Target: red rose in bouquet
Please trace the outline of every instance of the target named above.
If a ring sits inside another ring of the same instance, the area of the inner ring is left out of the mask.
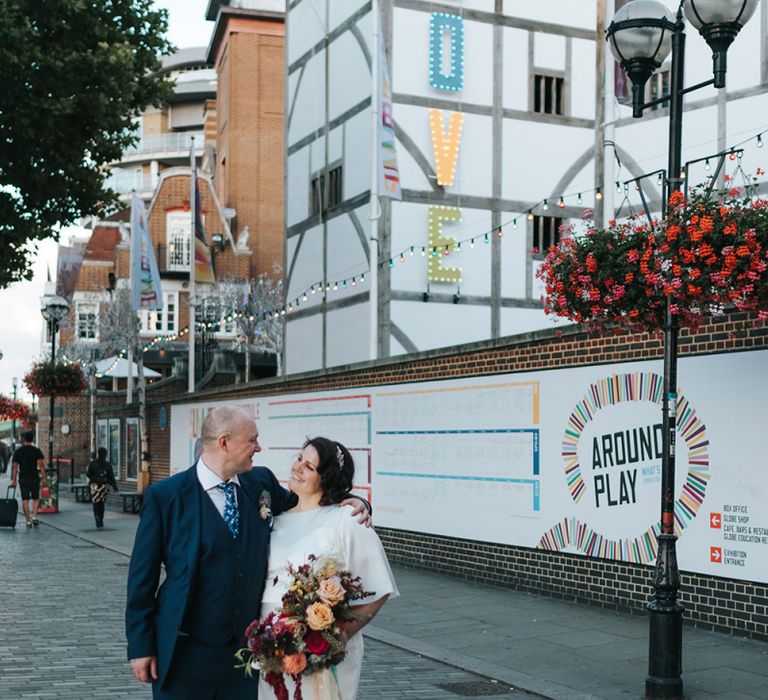
[[[310,654],[317,655],[321,655],[326,653],[330,650],[331,645],[319,631],[310,631],[305,638],[306,649]]]

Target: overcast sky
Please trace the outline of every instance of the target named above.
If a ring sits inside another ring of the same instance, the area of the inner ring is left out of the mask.
[[[26,282],[17,283],[6,289],[0,291],[0,308],[3,318],[2,331],[0,335],[0,351],[4,355],[0,361],[0,394],[12,395],[12,380],[14,376],[19,378],[19,395],[26,400],[31,399],[21,380],[41,351],[40,346],[43,320],[39,310],[39,300],[43,294],[48,268],[55,280],[55,273],[57,244],[50,240],[39,244],[34,269],[34,280]],[[205,11],[209,0],[156,0],[155,5],[169,10],[169,40],[180,48],[208,45],[214,22],[205,21]],[[68,242],[68,234],[64,233],[61,239],[62,244]]]

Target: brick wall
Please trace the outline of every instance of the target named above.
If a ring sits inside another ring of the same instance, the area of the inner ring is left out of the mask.
[[[253,253],[248,276],[254,277],[263,272],[271,273],[275,262],[283,266],[284,110],[284,26],[282,21],[271,21],[243,16],[228,18],[226,30],[217,53],[216,68],[217,72],[218,190],[223,206],[236,209],[238,234],[247,225],[250,232],[248,244]]]
[[[377,528],[392,563],[424,569],[468,580],[597,606],[613,610],[644,615],[653,592],[650,584],[653,570],[652,566],[619,562],[576,555],[399,530]],[[697,627],[768,641],[768,585],[706,575],[681,572],[680,601],[685,608],[684,619]]]

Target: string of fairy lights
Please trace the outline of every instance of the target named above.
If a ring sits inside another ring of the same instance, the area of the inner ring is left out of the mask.
[[[584,206],[585,196],[592,196],[597,202],[603,198],[603,186],[546,196],[494,228],[484,229],[460,239],[451,238],[452,243],[441,246],[418,244],[407,245],[395,254],[379,258],[376,263],[380,269],[387,265],[391,270],[413,257],[444,257],[470,249],[481,248],[490,244],[494,237],[502,239],[508,230],[516,231],[524,220],[532,221],[537,214],[573,206]],[[239,309],[233,309],[218,321],[197,321],[195,327],[200,331],[216,332],[225,326],[245,317],[252,322],[258,318],[262,321],[272,318],[277,319],[296,310],[313,296],[320,294],[326,297],[333,292],[350,289],[366,283],[366,275],[370,273],[370,267],[351,275],[341,276],[332,282],[327,280],[316,281],[290,301],[279,307],[262,311],[258,314],[249,314]],[[704,160],[704,169],[709,172],[711,168],[710,160],[725,157],[732,161],[737,161],[740,169],[743,147],[754,141],[757,148],[762,149],[768,136],[767,128]],[[146,353],[160,346],[182,340],[190,331],[186,326],[177,333],[158,335],[143,346],[142,351]],[[631,184],[638,190],[640,177],[615,181],[617,193],[628,197]],[[96,376],[106,376],[119,360],[127,355],[127,350],[122,350],[115,358],[113,365],[99,372]],[[657,175],[656,184],[661,187],[664,183],[665,170],[658,170],[642,177]],[[684,180],[687,174],[683,171],[680,175]]]

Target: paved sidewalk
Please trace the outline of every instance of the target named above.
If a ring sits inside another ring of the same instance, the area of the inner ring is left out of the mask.
[[[596,608],[474,584],[421,571],[396,567],[395,573],[402,596],[386,604],[372,625],[366,626],[366,636],[375,642],[367,648],[379,662],[366,667],[375,670],[360,698],[420,698],[474,696],[481,697],[518,695],[511,687],[556,700],[642,698],[647,667],[647,618],[615,613]],[[768,700],[768,644],[685,627],[683,663],[686,697],[692,700]],[[46,530],[48,526],[126,557],[130,553],[138,516],[108,511],[103,531],[94,527],[90,506],[63,500],[61,513],[41,517]],[[440,662],[436,666],[414,671],[413,660]],[[418,691],[408,674],[431,680]],[[459,684],[440,689],[442,682]],[[475,675],[455,676],[454,671]]]

